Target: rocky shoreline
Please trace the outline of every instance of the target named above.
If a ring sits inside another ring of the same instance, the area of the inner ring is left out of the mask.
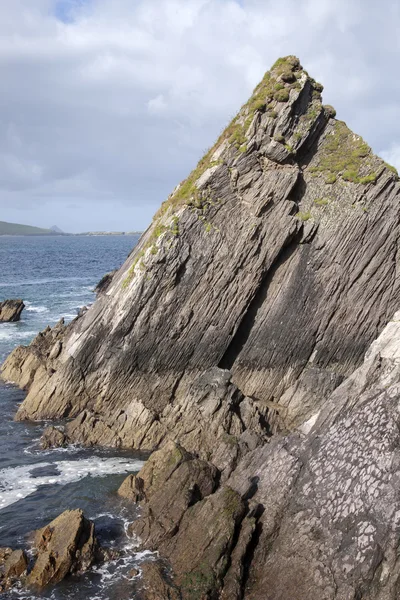
[[[16,322],[20,320],[21,313],[25,307],[23,300],[19,299],[8,299],[0,303],[0,323],[5,322]]]
[[[396,553],[400,526],[399,465],[399,416],[400,281],[397,261],[400,237],[400,189],[397,174],[321,102],[321,87],[302,68],[295,56],[277,62],[192,174],[175,189],[122,267],[101,281],[96,302],[67,326],[62,322],[38,335],[30,346],[17,348],[2,365],[2,377],[28,391],[16,417],[21,420],[66,419],[63,429],[51,427],[43,434],[43,447],[76,443],[154,451],[140,473],[125,480],[119,494],[141,507],[140,517],[129,528],[144,549],[157,550],[164,562],[146,568],[154,580],[159,598],[254,600],[396,600],[400,591],[400,564]]]

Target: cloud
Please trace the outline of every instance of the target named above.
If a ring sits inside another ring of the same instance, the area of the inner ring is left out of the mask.
[[[268,0],[37,0],[16,0],[0,4],[0,72],[3,90],[0,99],[0,218],[46,226],[57,222],[63,228],[73,230],[94,229],[94,207],[98,205],[95,228],[108,228],[108,214],[113,214],[113,228],[127,229],[145,228],[157,206],[187,173],[248,96],[267,68],[281,55],[296,53],[308,71],[325,85],[324,101],[335,106],[338,114],[377,151],[398,162],[396,140],[400,138],[400,124],[397,117],[400,82],[398,75],[400,10],[397,1],[350,0],[283,0],[279,3]],[[78,220],[70,205],[80,206]]]

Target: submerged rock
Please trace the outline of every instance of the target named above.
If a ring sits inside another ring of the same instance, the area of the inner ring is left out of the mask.
[[[11,299],[0,302],[0,322],[16,322],[20,320],[21,313],[25,306],[23,300],[19,299]]]
[[[34,566],[27,579],[29,585],[41,588],[49,584],[55,584],[70,574],[85,571],[96,561],[97,543],[93,523],[85,518],[82,511],[78,509],[64,512],[44,528],[36,532],[34,544],[37,556]]]

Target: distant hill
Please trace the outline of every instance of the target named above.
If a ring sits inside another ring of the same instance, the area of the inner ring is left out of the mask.
[[[59,226],[54,225],[50,227],[50,230],[54,232],[54,233],[61,234],[65,234],[65,232],[58,227]]]
[[[49,229],[42,228],[19,224],[11,223],[0,221],[0,235],[60,235],[59,233]]]

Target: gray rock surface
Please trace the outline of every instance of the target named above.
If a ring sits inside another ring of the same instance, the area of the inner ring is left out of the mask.
[[[21,313],[25,306],[23,300],[19,299],[8,299],[0,303],[0,322],[16,322],[20,320]]]
[[[172,567],[184,598],[220,598],[257,600],[394,600],[400,595],[398,556],[400,500],[398,495],[400,315],[390,321],[400,304],[398,257],[400,233],[400,188],[397,175],[320,102],[321,87],[302,69],[297,59],[289,57],[277,62],[192,174],[175,189],[135,248],[93,305],[66,328],[62,323],[38,336],[30,346],[16,349],[2,366],[2,376],[29,390],[17,414],[17,419],[69,419],[64,431],[66,439],[82,443],[152,450],[160,447],[138,475],[125,481],[120,494],[141,503],[142,515],[131,528],[145,547],[157,548]]]
[[[394,173],[361,140],[323,109],[317,84],[298,66],[285,65],[275,67],[189,178],[175,190],[108,287],[86,313],[67,328],[56,362],[33,378],[28,356],[25,367],[17,349],[4,365],[2,376],[24,386],[29,381],[29,394],[18,412],[18,419],[71,417],[77,419],[69,434],[82,443],[154,449],[181,426],[177,439],[191,452],[208,431],[209,416],[193,398],[193,381],[214,369],[229,370],[237,390],[273,431],[296,427],[309,418],[319,404],[359,365],[366,349],[397,308],[400,294],[396,260],[399,237],[399,184]],[[236,418],[217,403],[215,410],[224,422],[216,434],[240,436],[249,427],[237,424]],[[288,91],[288,102],[275,101],[273,84]],[[291,68],[296,83],[283,82],[281,70]],[[198,439],[187,440],[192,423],[198,423]],[[357,177],[349,175],[349,168],[357,170]]]
[[[219,597],[231,600],[334,600],[342,599],[396,600],[400,593],[400,566],[398,554],[398,542],[400,530],[400,434],[400,312],[398,312],[366,354],[364,363],[332,393],[322,409],[299,432],[277,435],[268,443],[258,447],[244,456],[229,477],[204,497],[195,498],[176,519],[173,503],[181,506],[187,497],[180,486],[184,478],[167,478],[163,466],[173,462],[174,448],[169,444],[153,455],[152,471],[158,477],[143,477],[141,518],[132,524],[131,531],[141,536],[143,548],[156,548],[171,564],[184,599],[190,599],[195,590],[199,597]],[[157,489],[162,489],[169,482],[165,503],[156,500]],[[167,501],[171,504],[168,514],[168,530],[162,528]]]

